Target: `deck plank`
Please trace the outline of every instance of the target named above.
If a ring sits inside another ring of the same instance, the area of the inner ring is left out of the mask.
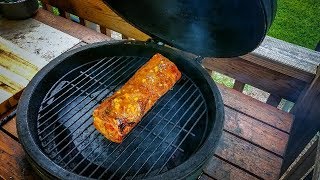
[[[218,85],[221,94],[225,105],[245,114],[258,120],[278,129],[285,132],[289,133],[290,131],[293,120],[293,115],[286,112],[280,110],[275,107],[269,105],[261,102],[249,96],[247,96],[233,89],[231,89],[221,85]]]
[[[204,173],[208,175],[207,177],[209,178],[223,180],[223,179],[236,180],[254,180],[258,179],[257,177],[253,176],[242,170],[214,156],[210,161],[210,163],[203,169]]]
[[[266,36],[264,40],[259,47],[252,52],[240,57],[246,60],[262,66],[301,80],[305,82],[310,83],[313,79],[316,73],[316,70],[320,62],[320,52],[319,52],[306,48],[278,39],[268,36]]]
[[[225,117],[226,115],[224,129],[236,135],[237,136],[247,140],[248,141],[260,146],[267,150],[268,150],[280,156],[284,155],[286,145],[289,138],[289,135],[272,127],[243,114],[236,111],[228,107],[225,107]]]
[[[15,117],[8,122],[2,126],[2,128],[12,135],[16,137],[17,139],[18,137],[16,126],[16,117]]]
[[[295,102],[298,98],[302,91],[306,85],[306,83],[302,81],[276,71],[267,68],[253,63],[238,57],[232,58],[206,58],[202,61],[205,68],[218,72],[231,77],[243,83],[248,84],[265,91],[279,96],[288,100]]]
[[[252,173],[261,178],[266,179],[277,179],[280,173],[281,163],[282,163],[282,159],[269,152],[258,147],[242,139],[236,137],[231,134],[224,131],[221,139],[216,151],[215,155],[220,158],[246,170],[247,171]],[[213,163],[212,161],[209,163]]]
[[[27,160],[24,152],[20,144],[11,138],[2,131],[0,131],[0,161],[1,159],[0,168],[0,179],[40,179],[34,172],[31,167]]]

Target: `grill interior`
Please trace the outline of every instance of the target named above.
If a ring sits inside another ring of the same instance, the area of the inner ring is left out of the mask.
[[[126,82],[148,59],[134,56],[116,56],[101,59],[84,64],[74,69],[57,81],[48,92],[43,100],[38,114],[37,129],[41,150],[54,162],[67,170],[86,177],[94,178],[127,179],[140,178],[158,175],[178,166],[188,159],[202,144],[206,136],[208,117],[207,107],[203,96],[199,89],[191,79],[185,74],[169,92],[165,94],[143,118],[139,124],[134,128],[121,144],[113,143],[102,136],[93,126],[92,112],[105,98],[110,96]]]

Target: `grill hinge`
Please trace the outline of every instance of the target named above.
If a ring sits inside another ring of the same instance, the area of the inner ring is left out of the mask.
[[[150,38],[146,41],[149,42],[156,44],[160,46],[164,46],[165,44],[158,39]]]

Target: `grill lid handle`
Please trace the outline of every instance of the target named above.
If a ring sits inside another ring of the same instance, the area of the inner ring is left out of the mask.
[[[243,55],[255,49],[263,40],[269,27],[270,27],[274,17],[276,0],[183,0],[103,0],[109,6],[120,16],[136,27],[150,36],[176,48],[206,57],[231,57]]]

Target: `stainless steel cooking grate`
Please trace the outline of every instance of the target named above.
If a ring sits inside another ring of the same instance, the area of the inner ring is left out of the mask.
[[[204,140],[208,118],[206,103],[200,91],[190,78],[184,74],[178,83],[168,93],[164,95],[125,139],[121,144],[112,143],[96,131],[92,123],[92,111],[107,97],[122,86],[148,59],[137,57],[125,56],[127,57],[109,57],[88,63],[74,69],[64,76],[52,87],[43,100],[39,112],[37,126],[38,134],[42,151],[58,165],[70,171],[83,176],[94,178],[125,179],[139,178],[157,175],[167,171],[183,163],[199,148]]]

